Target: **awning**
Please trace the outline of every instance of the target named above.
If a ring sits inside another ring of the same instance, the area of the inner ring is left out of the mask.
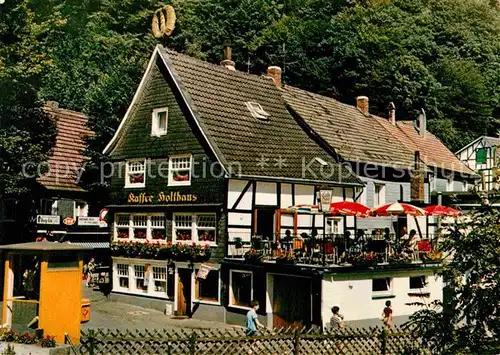
[[[73,245],[82,246],[95,249],[105,249],[110,248],[110,243],[108,242],[72,242],[69,244]]]

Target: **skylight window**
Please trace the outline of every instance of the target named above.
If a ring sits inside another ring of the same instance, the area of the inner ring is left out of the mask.
[[[268,120],[270,115],[270,114],[265,111],[259,103],[255,102],[245,102],[245,104],[252,115],[254,117],[263,120]]]

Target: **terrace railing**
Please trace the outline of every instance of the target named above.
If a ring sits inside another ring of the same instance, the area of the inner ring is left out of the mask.
[[[427,236],[419,241],[413,246],[408,245],[408,241],[396,239],[393,235],[386,239],[380,237],[376,239],[366,238],[357,238],[353,239],[343,234],[335,234],[319,235],[315,237],[296,235],[276,234],[272,240],[257,236],[252,237],[246,242],[230,242],[230,257],[243,259],[249,250],[253,249],[262,257],[262,261],[274,262],[272,261],[312,265],[335,266],[362,263],[370,264],[385,263],[417,263],[422,260],[429,261],[428,255],[432,255],[437,246],[437,239],[432,235]]]

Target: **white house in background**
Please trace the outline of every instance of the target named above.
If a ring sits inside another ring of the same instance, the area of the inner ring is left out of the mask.
[[[496,190],[500,189],[500,137],[495,137],[481,136],[456,152],[456,156],[466,165],[473,170],[479,175],[480,181],[478,185],[479,190],[486,191]]]

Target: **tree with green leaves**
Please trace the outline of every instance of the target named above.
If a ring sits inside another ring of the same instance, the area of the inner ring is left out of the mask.
[[[498,354],[500,350],[500,304],[499,300],[500,290],[500,211],[485,207],[464,218],[465,222],[458,222],[444,238],[441,248],[443,253],[452,257],[450,261],[446,263],[440,273],[445,283],[445,303],[434,301],[431,305],[425,306],[410,317],[409,325],[414,326],[415,332],[424,339],[433,352],[437,354]]]
[[[17,195],[28,192],[38,173],[38,164],[47,160],[54,136],[54,125],[43,111],[37,95],[43,77],[52,63],[51,59],[46,50],[46,41],[51,32],[64,24],[64,19],[59,15],[58,6],[51,2],[50,11],[44,13],[41,6],[36,12],[32,9],[40,5],[37,1],[24,0],[15,2],[9,1],[0,6],[0,146],[0,198],[5,194]]]

